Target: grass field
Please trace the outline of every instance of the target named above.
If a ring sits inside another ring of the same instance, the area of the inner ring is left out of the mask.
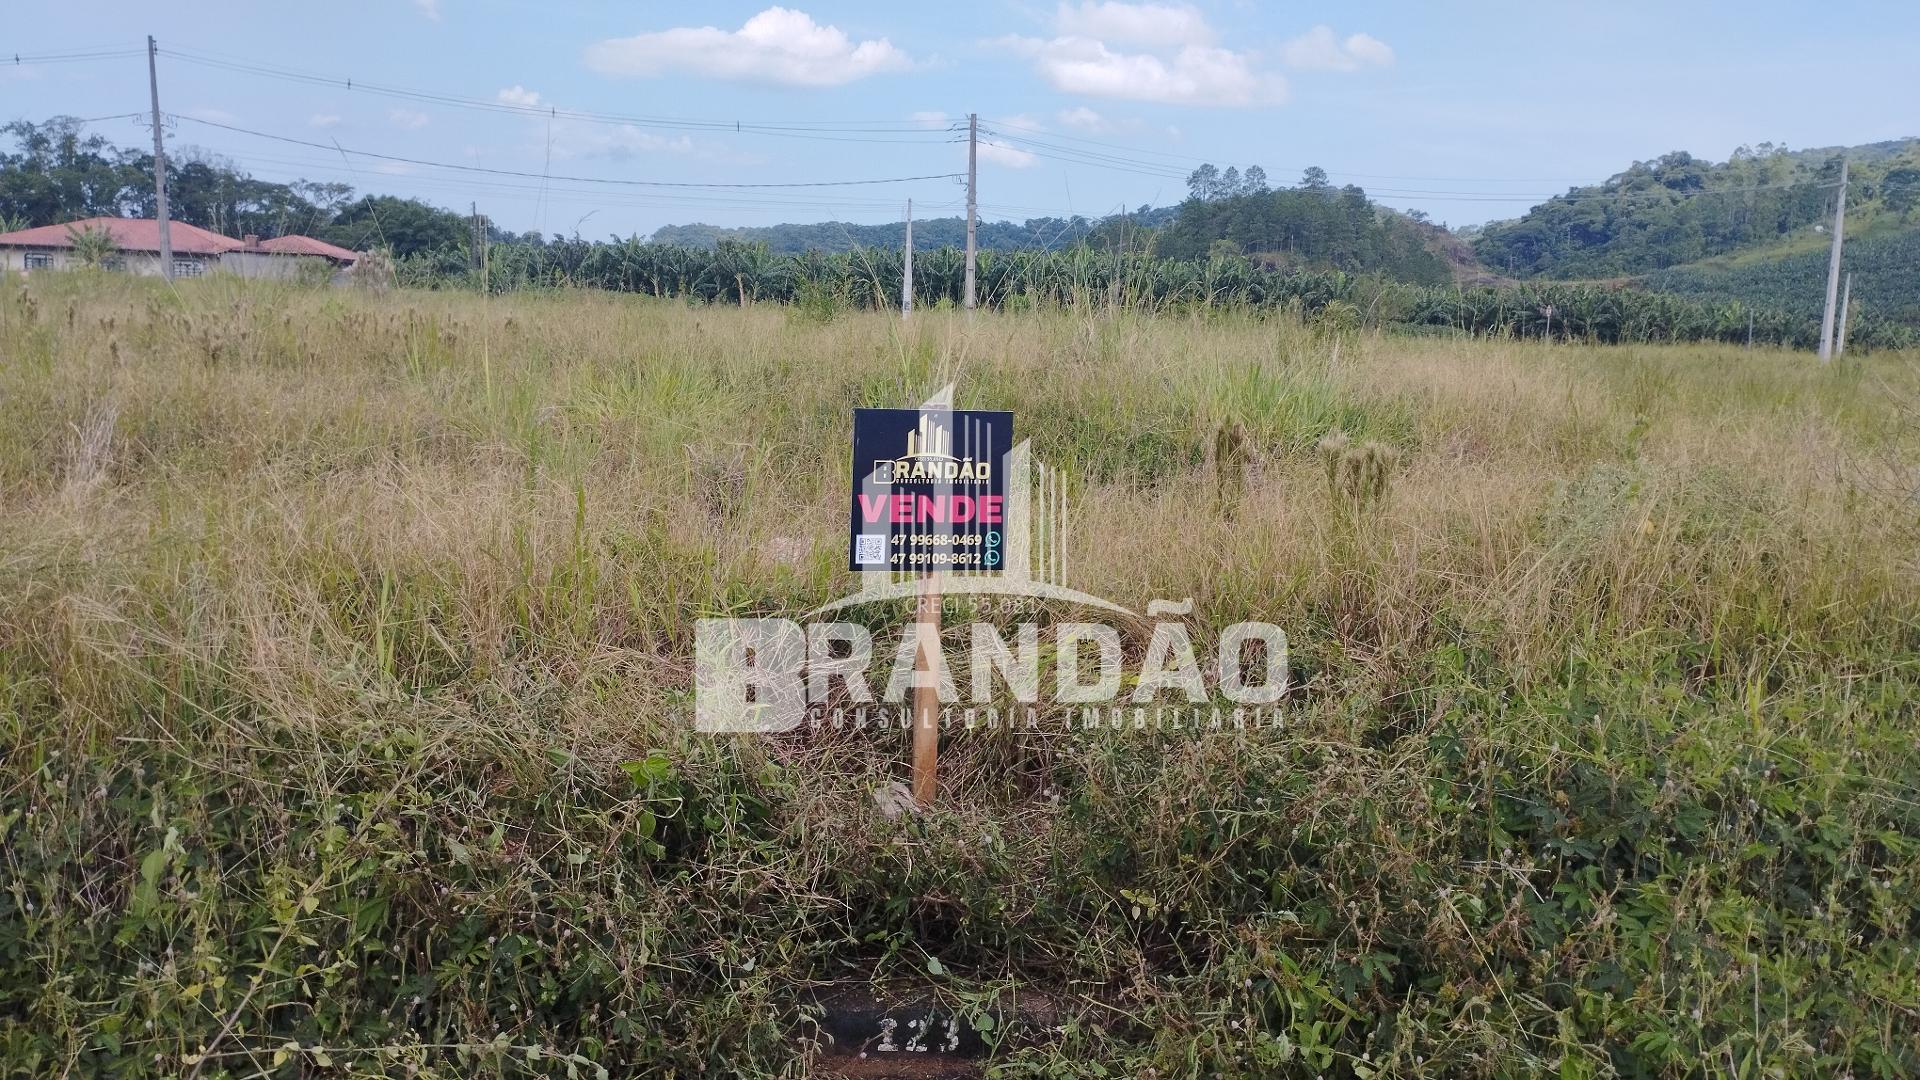
[[[490,298],[45,275],[0,290],[0,1076],[807,1076],[792,1038],[805,985],[870,977],[922,981],[981,1013],[1021,989],[1044,988],[1077,1005],[1057,1039],[1001,1056],[998,1076],[1898,1076],[1920,1070],[1920,536],[1916,356],[1882,353],[1824,368],[1807,355],[1713,347],[1604,348],[1330,334],[1279,315],[1042,313],[806,316],[770,305],[718,309],[594,293]],[[1243,618],[1286,627],[1299,683],[1285,730],[1202,738],[1157,732],[948,735],[939,813],[888,818],[871,793],[903,775],[904,733],[701,737],[688,724],[693,619],[704,614],[797,614],[842,595],[850,409],[914,404],[954,380],[963,406],[1011,409],[1040,457],[1071,472],[1073,585],[1129,606],[1192,596],[1198,641]],[[1335,430],[1397,451],[1386,496],[1361,504],[1328,487],[1317,446]],[[1207,449],[1244,427],[1231,464]]]

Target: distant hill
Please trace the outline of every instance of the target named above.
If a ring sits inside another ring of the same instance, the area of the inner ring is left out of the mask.
[[[1038,218],[1020,222],[980,222],[977,243],[984,250],[1059,250],[1084,244],[1105,249],[1120,248],[1172,258],[1204,259],[1215,253],[1246,255],[1267,266],[1374,274],[1411,283],[1481,282],[1488,279],[1459,238],[1407,215],[1373,204],[1361,187],[1332,187],[1320,170],[1310,170],[1298,187],[1270,188],[1259,170],[1220,172],[1207,165],[1189,183],[1193,194],[1177,207],[1141,207],[1130,213],[1097,218]],[[662,227],[650,236],[653,242],[712,248],[722,240],[765,244],[771,253],[790,254],[813,250],[834,253],[860,248],[900,248],[905,228],[901,222],[872,225],[830,222],[734,228],[698,224]],[[914,222],[915,250],[964,245],[965,219],[946,217]]]
[[[1489,270],[1517,278],[1625,281],[1647,289],[1721,303],[1737,302],[1819,320],[1824,303],[1833,202],[1843,154],[1850,165],[1844,270],[1854,275],[1854,304],[1860,316],[1920,327],[1920,140],[1907,139],[1856,146],[1793,151],[1767,144],[1737,150],[1727,162],[1715,163],[1678,152],[1635,165],[1600,185],[1579,188],[1535,207],[1521,218],[1487,225],[1472,238],[1475,252]]]
[[[1298,187],[1267,188],[1262,172],[1258,181],[1218,179],[1197,172],[1189,182],[1194,194],[1180,207],[1178,215],[1154,237],[1152,251],[1162,256],[1199,259],[1217,250],[1249,255],[1265,264],[1372,274],[1417,284],[1443,284],[1458,279],[1436,238],[1442,232],[1407,215],[1374,204],[1359,186],[1333,187],[1320,169],[1309,169]]]
[[[722,240],[766,244],[771,253],[792,254],[813,250],[834,253],[863,248],[899,249],[904,241],[904,222],[869,225],[835,222],[728,228],[700,223],[659,228],[651,235],[652,242],[711,248]],[[1130,221],[1134,226],[1153,227],[1171,220],[1178,208],[1143,206],[1131,214],[1099,218],[1035,218],[1021,222],[981,220],[976,227],[976,243],[983,250],[1056,250],[1076,245],[1106,225]],[[915,250],[965,246],[965,217],[953,216],[914,221]]]
[[[1849,230],[1889,217],[1904,221],[1920,208],[1920,140],[1908,139],[1860,146],[1794,151],[1770,144],[1737,149],[1729,160],[1718,164],[1680,151],[1634,165],[1602,184],[1576,188],[1539,205],[1520,218],[1486,225],[1473,240],[1476,254],[1490,270],[1517,278],[1598,279],[1647,274],[1722,256],[1779,247],[1791,255],[1797,242],[1818,241],[1830,217],[1843,154],[1850,161]]]

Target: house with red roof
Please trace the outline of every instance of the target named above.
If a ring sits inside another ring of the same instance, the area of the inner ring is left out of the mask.
[[[310,273],[335,274],[355,264],[360,254],[307,236],[284,236],[263,241],[252,235],[237,240],[181,222],[169,223],[174,278],[195,277],[215,272],[233,273],[250,278],[291,278]],[[158,222],[153,219],[98,217],[70,223],[0,233],[0,271],[17,272],[60,269],[79,264],[74,248],[76,236],[90,232],[106,234],[117,251],[104,265],[134,273],[160,274]]]

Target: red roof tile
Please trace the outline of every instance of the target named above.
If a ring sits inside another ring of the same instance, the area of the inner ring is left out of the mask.
[[[278,254],[320,256],[347,263],[354,263],[359,257],[356,252],[306,236],[290,235],[261,242],[259,249]]]
[[[124,251],[158,252],[158,223],[152,219],[98,217],[66,224],[45,226],[0,234],[0,246],[65,248],[73,246],[69,229],[76,231],[99,230],[111,234],[117,247]],[[172,249],[175,254],[216,255],[243,248],[242,242],[181,222],[171,222],[169,231]]]

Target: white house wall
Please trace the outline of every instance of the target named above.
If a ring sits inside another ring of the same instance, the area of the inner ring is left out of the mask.
[[[217,256],[177,255],[176,261],[194,261],[203,265],[207,273],[226,272],[250,279],[290,280],[318,272],[302,268],[310,264],[331,265],[329,260],[315,256],[297,256],[258,252],[236,251]],[[79,265],[71,250],[62,248],[46,249],[0,247],[0,271],[16,274],[26,271],[25,260],[29,253],[51,255],[53,270],[65,270]],[[119,257],[122,271],[156,277],[161,271],[159,258],[155,253],[123,252]]]

